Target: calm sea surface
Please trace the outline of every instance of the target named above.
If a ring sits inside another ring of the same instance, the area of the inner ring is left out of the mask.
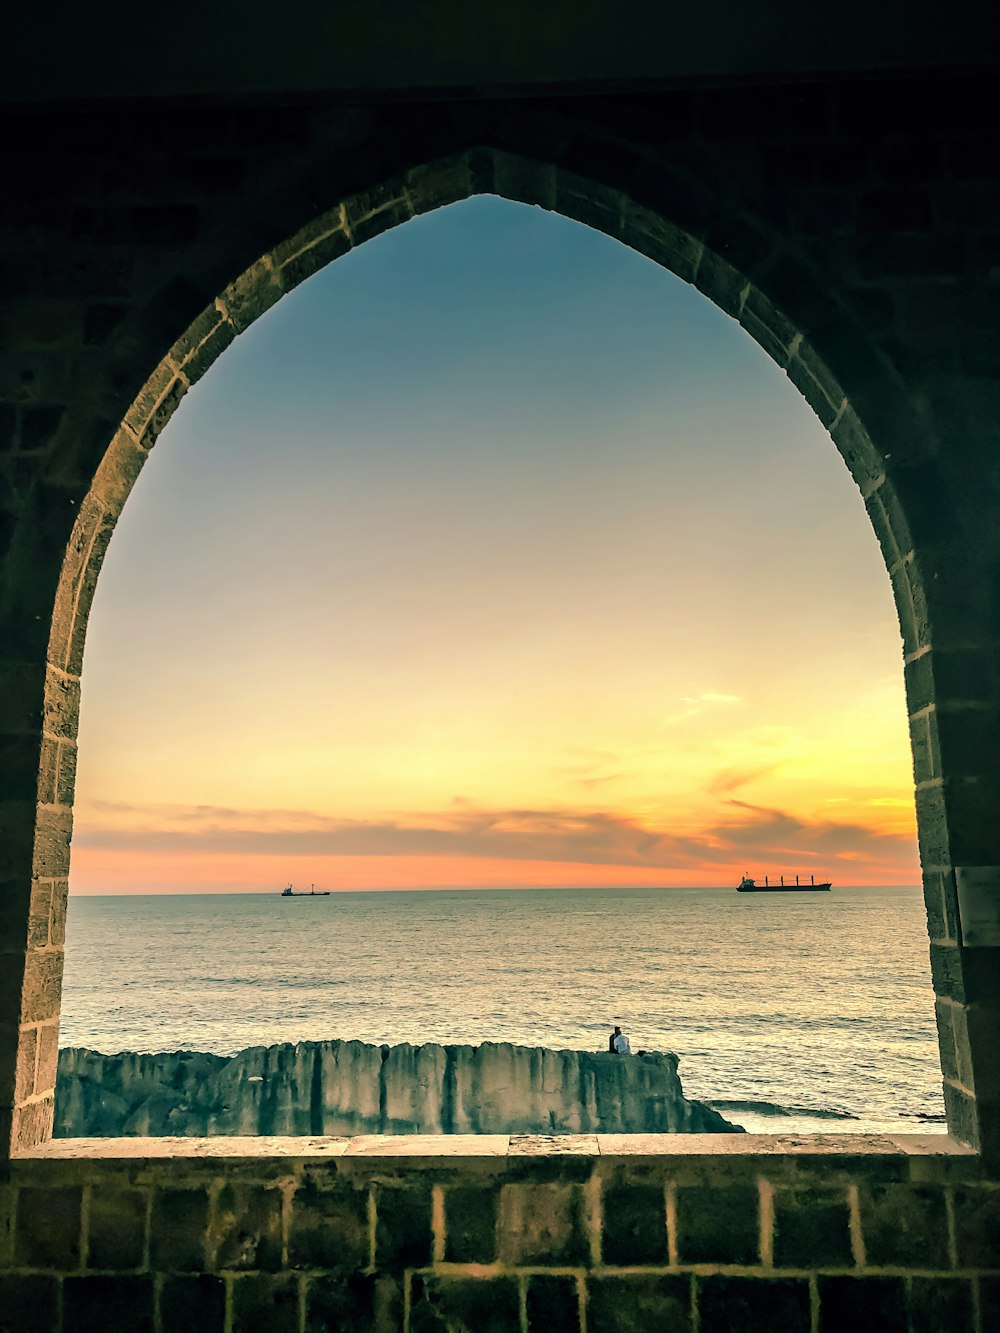
[[[872,888],[785,897],[707,890],[522,890],[346,893],[311,900],[262,895],[71,898],[61,1043],[108,1051],[189,1048],[230,1054],[251,1045],[335,1038],[395,1043],[503,1041],[580,1049],[604,1049],[611,1022],[621,1023],[636,1049],[676,1050],[686,1093],[706,1100],[769,1104],[727,1113],[750,1129],[929,1129],[943,1116],[924,915],[919,889]],[[808,1112],[837,1113],[837,1119],[814,1118]]]

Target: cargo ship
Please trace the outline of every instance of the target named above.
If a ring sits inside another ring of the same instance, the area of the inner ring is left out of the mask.
[[[813,875],[808,883],[800,882],[800,876],[796,874],[794,883],[785,883],[785,876],[779,876],[779,882],[772,884],[766,875],[762,884],[745,874],[737,888],[737,892],[745,893],[752,892],[800,892],[829,891],[832,886],[830,881],[816,883]]]
[[[295,896],[330,896],[331,891],[316,891],[313,885],[309,892],[301,891],[295,891],[290,883],[281,891],[280,895],[284,898]]]

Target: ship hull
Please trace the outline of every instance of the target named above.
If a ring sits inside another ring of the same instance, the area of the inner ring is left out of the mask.
[[[737,893],[759,893],[818,892],[831,890],[831,883],[820,883],[822,884],[799,885],[775,885],[738,886]]]

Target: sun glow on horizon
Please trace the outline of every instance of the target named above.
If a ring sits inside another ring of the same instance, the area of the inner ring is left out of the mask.
[[[127,503],[97,590],[84,675],[72,892],[264,891],[290,880],[330,888],[677,886],[733,883],[744,870],[817,873],[843,884],[914,884],[919,876],[900,644],[888,581],[862,502],[825,432],[784,376],[737,327],[695,291],[602,235],[516,205],[481,199],[417,221],[362,247],[295,291],[244,334],[180,406]]]

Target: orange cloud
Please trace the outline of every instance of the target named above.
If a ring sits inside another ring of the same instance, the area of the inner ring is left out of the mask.
[[[209,806],[149,806],[107,803],[91,807],[103,820],[82,819],[74,843],[73,890],[96,892],[130,884],[181,888],[186,884],[259,888],[292,877],[350,888],[562,884],[726,884],[750,861],[773,871],[816,868],[855,882],[914,882],[917,874],[913,836],[860,822],[811,819],[733,799],[724,803],[722,818],[674,831],[651,827],[640,819],[609,812],[563,809],[479,809],[464,803],[413,819],[337,820],[308,811],[235,809]]]

